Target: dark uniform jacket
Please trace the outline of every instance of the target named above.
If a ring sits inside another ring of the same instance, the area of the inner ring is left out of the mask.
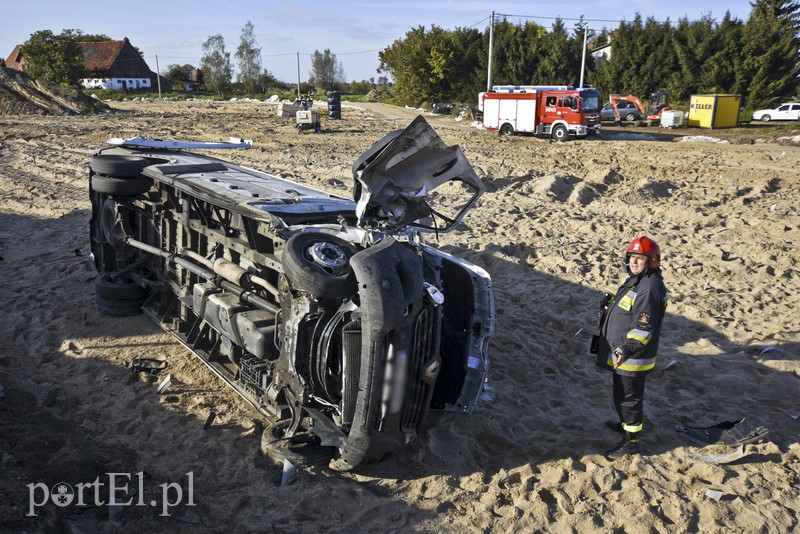
[[[660,333],[668,296],[659,268],[647,269],[640,276],[631,276],[624,282],[613,299],[609,302],[605,318],[601,327],[597,361],[598,365],[622,375],[636,376],[649,373],[654,367],[658,348]],[[613,369],[615,358],[613,352],[619,348],[626,358],[619,368]]]

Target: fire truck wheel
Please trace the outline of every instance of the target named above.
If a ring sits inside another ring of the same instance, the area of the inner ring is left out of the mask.
[[[503,136],[508,136],[512,135],[514,131],[513,127],[510,124],[506,123],[500,127],[499,134]]]
[[[552,131],[552,138],[560,142],[565,142],[568,138],[568,131],[566,127],[560,124],[554,127]]]

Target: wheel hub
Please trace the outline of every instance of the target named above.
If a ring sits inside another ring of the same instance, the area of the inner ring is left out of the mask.
[[[308,251],[308,257],[312,264],[332,274],[340,274],[349,262],[344,248],[328,242],[318,242],[309,247]]]

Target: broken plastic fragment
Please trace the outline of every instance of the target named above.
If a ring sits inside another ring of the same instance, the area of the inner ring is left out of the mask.
[[[296,468],[288,459],[284,458],[282,476],[280,486],[282,487],[290,483],[295,479],[296,475]]]
[[[767,346],[759,353],[762,354],[763,354],[771,351],[776,349],[776,347],[774,346]]]
[[[158,394],[162,394],[169,386],[171,382],[171,374],[168,374],[157,388],[157,392]]]
[[[719,502],[720,498],[722,497],[723,493],[723,491],[710,489],[706,491],[706,496],[711,499],[717,502]]]
[[[670,368],[679,363],[679,361],[674,359],[673,358],[664,368],[665,370]]]
[[[729,453],[715,454],[704,454],[691,452],[687,452],[687,456],[692,459],[714,464],[725,464],[733,462],[745,456],[744,449],[744,445],[740,445],[737,449]]]

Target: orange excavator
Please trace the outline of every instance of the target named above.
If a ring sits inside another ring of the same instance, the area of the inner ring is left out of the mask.
[[[641,116],[640,120],[640,124],[645,125],[660,124],[662,112],[670,109],[669,102],[669,93],[665,92],[655,92],[650,95],[647,109],[637,96],[630,94],[626,95],[618,94],[609,94],[609,100],[614,109],[616,122],[620,122],[620,114],[618,106],[618,101],[627,101],[632,102]]]

